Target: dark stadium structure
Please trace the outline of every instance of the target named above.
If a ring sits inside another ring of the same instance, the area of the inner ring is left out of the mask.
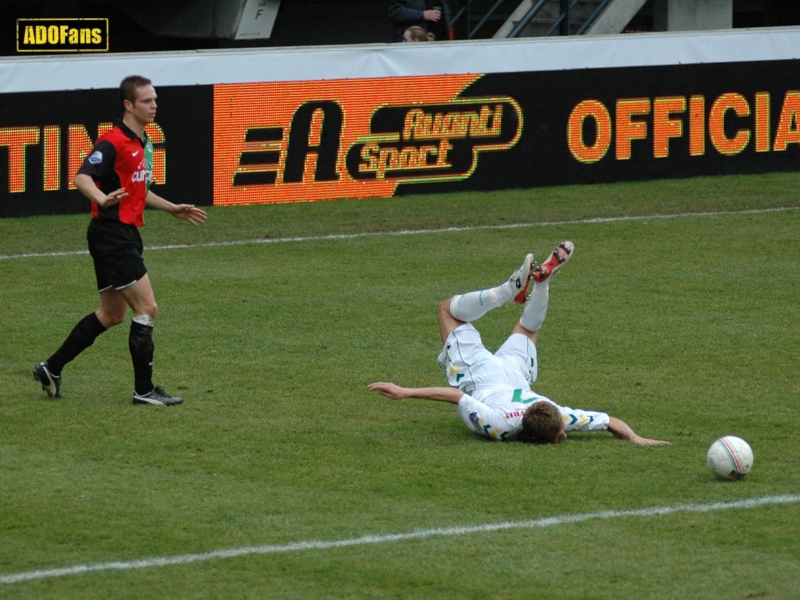
[[[108,18],[110,52],[140,52],[230,48],[385,43],[391,42],[392,26],[386,11],[393,0],[173,0],[169,2],[144,0],[135,3],[118,0],[4,0],[0,5],[0,56],[17,55],[17,19]],[[603,12],[626,5],[633,16],[618,32],[633,33],[667,30],[663,16],[675,0],[550,0],[533,3],[529,0],[449,0],[453,15],[452,34],[453,39],[482,39],[496,37],[575,34],[587,28],[582,26]],[[800,2],[781,0],[721,0],[730,10],[724,18],[733,28],[800,25]],[[272,12],[272,26],[244,40],[241,30],[242,15],[248,11]],[[694,29],[716,28],[701,25]],[[720,0],[694,0],[702,3]]]

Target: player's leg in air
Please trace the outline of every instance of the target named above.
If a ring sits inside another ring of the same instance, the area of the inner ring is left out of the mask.
[[[535,381],[538,366],[535,345],[537,332],[543,322],[547,307],[549,279],[570,256],[574,247],[571,242],[564,242],[558,246],[545,264],[537,266],[531,253],[525,256],[523,263],[504,283],[496,287],[453,296],[439,304],[438,319],[443,346],[437,362],[444,369],[450,385],[469,393],[475,385],[489,383],[506,370],[502,360],[498,360],[501,355],[508,354],[512,363],[518,365],[524,379],[531,383]],[[473,327],[472,322],[513,299],[518,304],[527,304],[520,319],[508,339],[494,356],[484,345],[479,332]],[[530,281],[534,281],[535,295],[529,296]]]
[[[533,288],[520,320],[512,330],[512,334],[519,333],[527,336],[535,345],[537,340],[538,332],[542,325],[546,316],[549,300],[549,286],[551,276],[570,259],[574,250],[574,244],[570,241],[564,241],[555,248],[549,258],[541,265],[535,266],[532,272]]]
[[[530,282],[534,274],[535,264],[533,254],[528,254],[519,268],[512,273],[508,280],[496,287],[471,292],[451,297],[440,303],[438,313],[438,320],[443,343],[454,329],[466,323],[474,321],[483,316],[491,310],[500,306],[513,299],[516,303],[524,304],[527,298]]]

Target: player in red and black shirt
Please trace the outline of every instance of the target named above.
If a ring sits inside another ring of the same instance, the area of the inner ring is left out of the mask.
[[[129,342],[135,377],[134,404],[172,405],[181,403],[182,399],[170,395],[152,383],[153,347],[152,334],[157,308],[154,294],[142,256],[143,244],[138,230],[144,223],[145,206],[165,211],[194,225],[202,224],[207,218],[206,212],[190,204],[174,204],[150,191],[153,160],[153,146],[145,131],[145,126],[154,121],[156,113],[156,93],[149,79],[132,75],[124,79],[119,87],[124,117],[112,130],[100,138],[75,177],[75,186],[91,201],[93,218],[88,228],[87,237],[90,253],[93,258],[101,306],[78,323],[61,347],[48,359],[34,367],[34,376],[50,397],[61,397],[61,372],[64,366],[93,344],[94,340],[109,328],[124,322],[129,306],[133,312]]]

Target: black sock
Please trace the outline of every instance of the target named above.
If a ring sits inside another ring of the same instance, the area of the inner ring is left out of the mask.
[[[147,394],[155,388],[152,380],[154,345],[152,338],[153,327],[148,326],[132,321],[129,336],[129,347],[133,364],[135,380],[135,392],[138,394]]]
[[[47,361],[48,370],[55,376],[59,376],[64,366],[75,358],[83,351],[92,345],[97,337],[106,331],[106,329],[99,320],[94,312],[82,319],[74,328],[62,345]]]

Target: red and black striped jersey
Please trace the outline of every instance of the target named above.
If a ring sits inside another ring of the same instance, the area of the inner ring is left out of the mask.
[[[128,194],[119,203],[109,207],[102,207],[92,200],[92,215],[99,220],[114,220],[139,227],[144,224],[145,199],[151,183],[153,159],[153,145],[145,133],[142,140],[128,127],[120,121],[116,126],[98,140],[89,156],[85,159],[77,173],[91,176],[101,191],[107,194],[124,187]]]

